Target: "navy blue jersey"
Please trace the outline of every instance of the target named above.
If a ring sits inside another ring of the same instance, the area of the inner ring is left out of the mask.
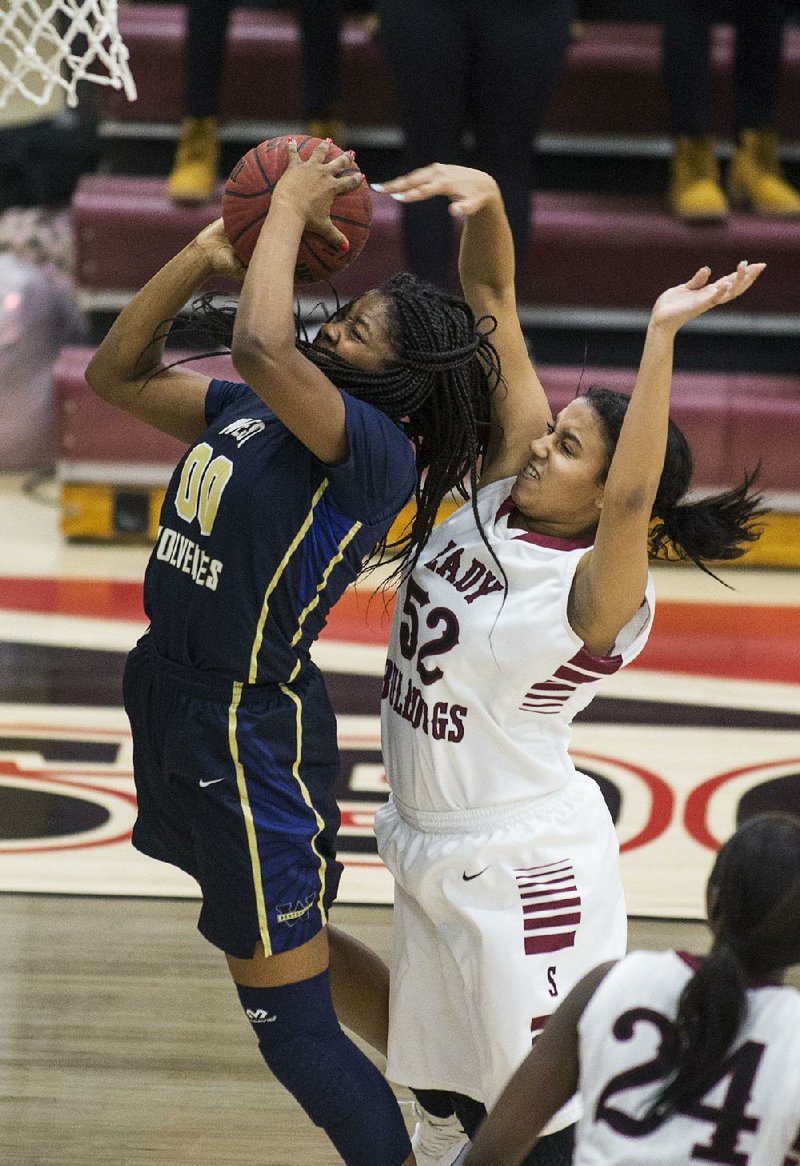
[[[343,392],[350,453],[345,463],[329,467],[314,456],[247,385],[212,379],[206,399],[207,430],[187,452],[172,476],[161,512],[158,537],[145,574],[144,603],[158,655],[191,668],[209,670],[246,683],[286,683],[296,677],[335,602],[354,578],[413,490],[416,474],[412,447],[398,426],[378,409]]]

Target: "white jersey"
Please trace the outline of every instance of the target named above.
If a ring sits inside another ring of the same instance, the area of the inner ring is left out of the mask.
[[[677,952],[633,952],[612,969],[592,997],[579,1023],[580,1088],[585,1108],[578,1129],[574,1166],[695,1166],[699,1162],[741,1166],[793,1166],[800,1161],[800,993],[791,987],[767,986],[748,988],[746,1017],[717,1083],[686,1113],[678,1113],[651,1130],[639,1117],[663,1085],[656,1060],[661,1043],[670,1032],[682,991],[700,961]]]
[[[649,579],[643,606],[619,637],[611,655],[601,658],[592,655],[569,625],[566,608],[575,572],[589,545],[543,536],[508,527],[510,478],[481,489],[477,500],[486,538],[506,574],[509,590],[479,531],[470,505],[463,506],[435,529],[410,579],[404,583],[397,600],[382,694],[382,738],[386,770],[398,811],[444,812],[525,801],[560,790],[576,774],[567,752],[572,718],[590,702],[602,680],[632,660],[644,647],[654,614],[654,591]]]

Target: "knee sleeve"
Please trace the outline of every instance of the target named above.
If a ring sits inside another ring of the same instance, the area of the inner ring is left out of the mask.
[[[397,1101],[381,1073],[342,1031],[332,1007],[327,972],[307,980],[274,988],[249,988],[237,985],[240,1001],[256,1034],[261,1055],[277,1079],[292,1094],[315,1124],[324,1129],[347,1166],[400,1166],[411,1153],[410,1142]]]

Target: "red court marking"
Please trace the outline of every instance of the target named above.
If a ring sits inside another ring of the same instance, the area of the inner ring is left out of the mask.
[[[654,629],[646,648],[632,666],[652,670],[736,679],[800,683],[800,606],[722,605],[663,601],[658,603]],[[144,622],[141,583],[85,579],[41,579],[0,577],[0,609]],[[322,639],[383,646],[387,642],[394,600],[391,593],[346,592],[331,612]]]
[[[800,606],[722,605],[664,602],[657,604],[654,628],[647,645],[633,666],[658,671],[674,671],[727,678],[792,683],[800,682]]]
[[[761,762],[730,770],[717,775],[693,789],[687,799],[684,811],[684,824],[689,835],[702,845],[714,851],[718,850],[725,839],[716,839],[711,832],[707,821],[709,804],[717,789],[733,780],[751,773],[760,773],[766,778],[770,771],[780,773],[800,764],[800,758],[789,758],[768,762]]]
[[[142,583],[90,579],[30,578],[2,577],[0,581],[0,605],[2,609],[82,617],[141,621],[145,621],[142,598]]]
[[[639,833],[619,845],[621,853],[645,846],[663,834],[670,824],[673,814],[675,798],[673,791],[669,784],[650,770],[646,769],[641,766],[603,755],[576,750],[571,752],[571,756],[580,764],[581,759],[596,762],[610,764],[628,772],[639,778],[649,790],[651,802],[647,821]],[[616,785],[613,775],[605,773],[606,779]]]

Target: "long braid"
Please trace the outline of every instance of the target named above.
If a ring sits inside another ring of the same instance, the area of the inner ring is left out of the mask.
[[[435,524],[440,504],[451,493],[470,500],[481,534],[495,561],[478,515],[476,498],[479,466],[487,447],[490,419],[490,395],[501,379],[499,359],[490,339],[496,323],[490,316],[477,322],[465,300],[441,292],[414,276],[403,272],[386,281],[378,290],[386,298],[389,336],[396,359],[382,370],[363,370],[308,342],[298,322],[297,348],[338,387],[379,408],[400,425],[414,447],[417,470],[414,516],[408,528],[390,541],[387,536],[377,547],[375,559],[397,563],[394,574],[404,575],[413,568]],[[202,331],[230,349],[236,304],[216,305],[210,295],[195,300],[193,317],[180,326],[185,330]],[[332,315],[332,321],[345,315],[350,305],[345,304]]]

